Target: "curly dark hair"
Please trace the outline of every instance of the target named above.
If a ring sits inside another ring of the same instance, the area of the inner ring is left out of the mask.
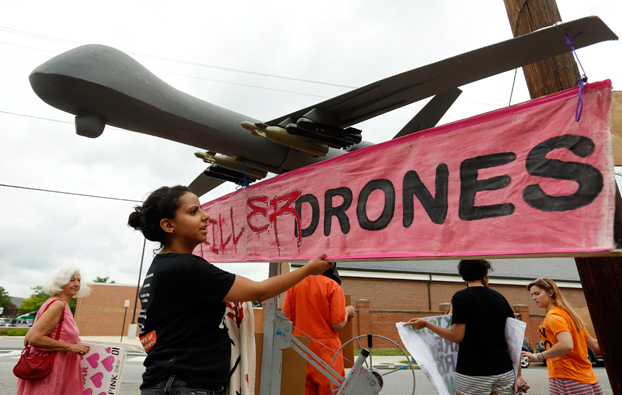
[[[166,233],[161,227],[159,222],[163,219],[174,219],[178,208],[180,198],[186,193],[191,191],[188,187],[179,185],[172,187],[168,187],[164,186],[152,192],[144,202],[142,206],[136,206],[135,211],[130,214],[128,220],[128,226],[141,231],[146,239],[160,243],[160,248],[164,247],[167,237]]]
[[[464,281],[471,282],[481,280],[488,274],[488,271],[493,271],[491,264],[485,260],[461,260],[458,264],[458,270]]]

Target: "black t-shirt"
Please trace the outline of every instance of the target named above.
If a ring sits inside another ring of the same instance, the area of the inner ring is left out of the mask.
[[[138,319],[141,341],[148,353],[144,363],[146,370],[143,376],[142,389],[166,380],[172,375],[196,388],[210,389],[227,384],[230,364],[230,340],[224,322],[225,303],[222,301],[235,281],[235,275],[217,268],[200,257],[190,254],[167,253],[156,255],[145,278],[140,294],[142,308]]]
[[[498,292],[486,287],[470,287],[455,293],[452,299],[453,311],[452,324],[460,323],[466,325],[464,338],[459,347],[456,369],[457,373],[473,376],[485,376],[505,373],[512,369],[512,363],[508,353],[508,348],[505,338],[505,325],[508,317],[515,318],[514,312],[505,298]]]

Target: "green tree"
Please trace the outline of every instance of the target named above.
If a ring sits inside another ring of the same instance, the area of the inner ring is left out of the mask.
[[[31,312],[38,312],[43,303],[52,296],[42,291],[42,286],[30,287],[35,292],[28,298],[23,300],[21,305],[18,309],[18,314],[25,314]],[[69,304],[70,309],[72,313],[75,313],[77,303],[77,299],[73,298],[72,299]]]
[[[22,305],[18,307],[18,314],[23,314],[34,311],[38,311],[41,306],[51,295],[44,293],[41,286],[31,287],[34,292],[29,298],[22,300]]]
[[[97,278],[93,280],[93,282],[100,283],[107,283],[109,278],[110,277],[95,277]],[[115,283],[114,279],[113,281],[109,282],[112,284]]]
[[[10,297],[8,293],[5,289],[4,287],[0,286],[0,305],[3,309],[3,311],[1,315],[8,315],[10,312]]]
[[[76,298],[72,298],[69,304],[70,309],[73,315],[74,313],[75,315],[75,311],[77,304],[77,300]]]

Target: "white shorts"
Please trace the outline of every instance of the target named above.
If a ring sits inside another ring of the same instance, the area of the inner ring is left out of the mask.
[[[462,395],[490,395],[491,392],[495,392],[499,395],[512,395],[515,381],[514,371],[512,370],[502,374],[486,376],[472,376],[455,373],[455,381],[456,393]]]

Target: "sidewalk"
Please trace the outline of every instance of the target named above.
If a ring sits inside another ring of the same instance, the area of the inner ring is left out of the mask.
[[[394,369],[400,367],[406,366],[408,365],[401,362],[406,360],[405,356],[372,356],[372,363],[374,368],[379,369]],[[413,363],[413,369],[419,369],[418,365]],[[368,359],[369,362],[369,356]]]
[[[80,336],[81,341],[87,343],[94,343],[106,345],[111,345],[121,347],[132,350],[139,353],[146,354],[138,337],[129,340],[125,335],[122,339],[120,336]],[[380,369],[384,368],[391,369],[405,365],[400,362],[405,360],[405,356],[372,356],[372,362],[374,367]],[[19,339],[23,339],[23,336],[14,336],[8,337],[6,338]],[[417,365],[413,364],[414,368],[418,369]]]

